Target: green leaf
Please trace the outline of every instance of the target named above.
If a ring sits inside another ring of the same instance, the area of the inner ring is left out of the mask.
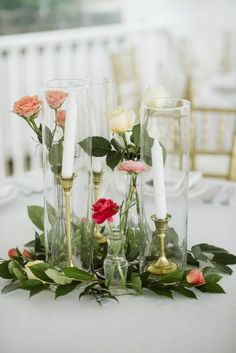
[[[24,275],[22,279],[22,275],[23,271],[22,272],[23,267],[19,262],[15,260],[11,260],[8,265],[9,271],[14,277],[20,280],[25,278]],[[20,271],[13,271],[16,270],[15,269]]]
[[[132,278],[132,286],[136,292],[138,292],[140,295],[142,292],[142,282],[138,274],[133,273]]]
[[[56,212],[54,208],[51,204],[47,202],[47,214],[49,222],[53,227],[56,221]]]
[[[49,284],[42,284],[40,285],[39,285],[35,287],[33,287],[30,291],[30,297],[31,297],[43,291],[48,289],[49,288]]]
[[[20,284],[20,288],[26,290],[31,290],[31,289],[40,285],[42,285],[41,281],[33,279],[26,279],[28,280],[21,281]]]
[[[180,269],[176,271],[167,275],[163,276],[158,282],[159,283],[170,283],[179,282],[183,280],[184,275],[185,271],[182,269]]]
[[[198,299],[197,298],[196,294],[192,291],[184,287],[180,286],[178,287],[172,287],[172,291],[173,290],[178,293],[186,297],[194,299]]]
[[[188,252],[187,255],[187,264],[191,266],[194,266],[199,267],[199,262],[193,257],[191,253]]]
[[[111,142],[111,144],[117,152],[123,151],[122,150],[123,148],[121,144],[114,138],[112,138],[110,144]]]
[[[15,281],[9,284],[4,287],[3,288],[1,292],[4,294],[6,294],[10,292],[14,291],[20,288],[20,283],[17,281],[16,283]]]
[[[140,274],[140,278],[142,282],[142,286],[144,287],[145,285],[145,288],[148,283],[148,279],[150,275],[150,272],[146,271],[147,272],[144,272]]]
[[[196,245],[199,247],[200,247],[201,251],[204,252],[214,253],[218,253],[221,252],[219,253],[225,252],[223,253],[228,253],[228,251],[222,248],[214,246],[215,245],[211,245],[206,243],[201,243]]]
[[[49,128],[46,125],[44,132],[44,140],[47,147],[48,148],[50,148],[52,144],[53,140],[53,136]]]
[[[80,142],[79,143],[80,147],[89,155],[91,155],[94,157],[102,157],[107,155],[111,149],[111,147],[110,142],[106,139],[102,137],[98,136],[92,136],[94,137],[89,137]]]
[[[44,208],[40,206],[34,205],[27,207],[28,213],[28,215],[32,222],[36,227],[42,231],[44,231]]]
[[[63,271],[65,275],[66,276],[70,278],[76,279],[82,282],[85,282],[90,281],[94,279],[94,276],[87,272],[82,270],[75,267],[66,267],[68,268],[64,268]]]
[[[221,264],[215,263],[217,262],[212,261],[212,264],[220,271],[224,273],[226,273],[230,275],[233,273],[233,270],[228,266]]]
[[[173,299],[173,296],[171,290],[167,288],[150,288],[150,290],[151,290],[156,294],[161,296],[165,296],[171,299]]]
[[[75,289],[78,284],[77,282],[71,282],[73,283],[63,285],[59,285],[56,290],[55,295],[55,299],[61,296],[63,296],[69,293]]]
[[[50,278],[56,283],[62,285],[68,284],[72,282],[73,280],[73,278],[69,278],[64,275],[63,273],[58,271],[54,269],[49,269],[45,271],[46,275]]]
[[[222,278],[223,277],[215,273],[210,273],[205,275],[204,275],[206,282],[210,282],[209,283],[213,282],[215,283],[221,280]]]
[[[197,245],[193,245],[195,246],[192,246],[191,250],[194,255],[196,259],[201,260],[206,262],[208,261],[208,257],[202,253],[201,248]]]
[[[106,159],[106,163],[113,171],[117,165],[118,165],[121,160],[122,155],[121,152],[119,152],[112,150],[113,151],[109,151],[109,153],[107,155]]]
[[[236,264],[236,256],[232,254],[224,253],[218,253],[216,254],[215,254],[212,260],[217,263],[225,265]]]
[[[13,279],[15,276],[10,273],[9,269],[8,265],[9,267],[10,259],[9,261],[5,261],[1,263],[0,264],[0,277],[1,277],[5,279]]]
[[[33,248],[34,250],[35,246],[35,240],[31,240],[33,241],[30,241],[25,244],[24,243],[24,247],[32,249],[30,248]]]
[[[23,272],[23,271],[18,268],[14,267],[16,268],[13,268],[13,272],[16,277],[19,281],[25,280],[26,278],[26,277]]]
[[[57,166],[57,167],[62,165],[63,146],[62,142],[61,141],[60,143],[55,144],[51,147],[49,149],[48,157],[49,163],[53,166]]]
[[[134,143],[136,147],[139,147],[140,143],[140,124],[136,124],[138,125],[134,125],[132,129],[132,133],[131,138],[130,138],[133,143]]]
[[[46,275],[45,271],[50,268],[50,265],[46,263],[39,263],[41,264],[36,264],[32,266],[30,266],[30,271],[39,279],[43,281],[53,283],[53,280]]]
[[[202,292],[217,293],[225,293],[224,289],[217,283],[213,282],[209,282],[211,283],[207,283],[199,286],[194,287],[196,288]]]

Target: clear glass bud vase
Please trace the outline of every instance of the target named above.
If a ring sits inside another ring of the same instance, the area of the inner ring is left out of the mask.
[[[128,262],[125,257],[124,247],[125,237],[118,230],[114,230],[109,233],[107,237],[108,247],[106,259],[104,261],[104,269],[106,284],[115,295],[122,294],[126,292],[126,280],[128,268]]]

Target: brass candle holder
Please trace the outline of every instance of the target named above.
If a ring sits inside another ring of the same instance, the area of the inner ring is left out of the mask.
[[[174,262],[170,261],[166,258],[165,251],[165,242],[166,232],[168,225],[168,223],[171,218],[172,217],[168,214],[167,213],[166,219],[157,219],[155,214],[150,217],[154,221],[156,229],[157,234],[159,238],[160,244],[160,253],[159,258],[148,266],[147,271],[154,275],[165,275],[176,271],[177,269],[177,264]]]
[[[93,180],[93,195],[94,203],[98,200],[99,196],[100,186],[102,181],[103,175],[103,171],[99,172],[92,171]],[[96,240],[98,244],[103,244],[107,242],[106,238],[99,230],[97,224],[96,226],[95,224],[93,233]]]
[[[64,192],[65,202],[65,216],[66,230],[67,250],[67,266],[70,267],[74,267],[72,259],[72,245],[71,226],[71,216],[70,197],[71,191],[73,184],[74,176],[70,177],[72,178],[61,178],[61,184]]]

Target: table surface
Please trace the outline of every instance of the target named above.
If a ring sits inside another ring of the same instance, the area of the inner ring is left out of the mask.
[[[0,353],[25,353],[29,352],[60,353],[116,353],[120,352],[131,353],[173,353],[187,352],[196,353],[236,353],[236,337],[235,333],[236,321],[236,273],[231,276],[225,276],[221,283],[228,294],[206,294],[198,293],[199,300],[193,300],[176,295],[174,300],[162,297],[158,297],[151,293],[144,296],[119,296],[119,304],[112,301],[106,302],[101,308],[95,301],[85,298],[79,301],[77,291],[72,292],[68,296],[59,298],[55,301],[52,293],[46,292],[29,299],[27,291],[19,291],[0,296]],[[189,201],[189,227],[188,238],[189,247],[195,243],[205,242],[224,247],[236,254],[235,230],[236,226],[236,191],[230,206],[221,206],[216,198],[212,204],[203,204],[201,195]],[[7,249],[18,244],[21,249],[25,242],[32,239],[34,227],[27,216],[27,205],[34,204],[42,205],[42,195],[34,195],[26,197],[20,196],[10,203],[0,207],[0,257],[6,257]],[[209,181],[209,183],[221,183],[225,189],[229,186],[229,182]],[[0,286],[5,282],[0,279]],[[236,183],[230,183],[236,188]]]

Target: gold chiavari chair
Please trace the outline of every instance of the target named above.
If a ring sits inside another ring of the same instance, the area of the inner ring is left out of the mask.
[[[126,106],[129,105],[128,108],[134,108],[138,113],[141,99],[141,81],[138,68],[136,48],[132,46],[126,49],[123,49],[117,53],[111,53],[111,64],[114,77],[117,83],[117,90],[118,104]]]
[[[192,170],[201,170],[205,176],[224,178],[230,180],[236,180],[236,109],[211,108],[192,106],[191,113],[190,144],[190,159]]]

